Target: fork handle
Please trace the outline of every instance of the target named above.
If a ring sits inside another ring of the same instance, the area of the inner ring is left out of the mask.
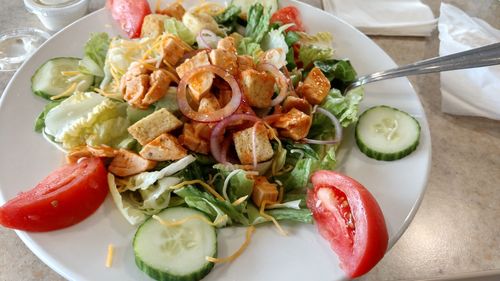
[[[378,72],[368,75],[359,77],[349,88],[357,87],[367,83],[393,78],[412,75],[447,71],[460,69],[480,67],[500,64],[500,42],[469,50],[445,56],[428,59],[404,66],[388,70]]]

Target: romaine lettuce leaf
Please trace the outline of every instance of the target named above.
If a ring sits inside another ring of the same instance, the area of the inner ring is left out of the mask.
[[[265,9],[263,5],[258,3],[251,6],[249,10],[248,16],[248,20],[246,28],[245,36],[251,38],[254,43],[260,43],[263,39],[269,29],[269,22],[271,15],[269,10]]]
[[[302,45],[314,46],[320,48],[331,48],[333,39],[332,34],[329,32],[319,32],[315,34],[314,35],[303,32],[297,32],[298,38],[299,36],[298,42]]]
[[[239,55],[249,55],[253,57],[255,61],[256,60],[262,52],[263,52],[259,43],[255,43],[251,38],[245,37],[239,41],[237,48],[237,51]]]
[[[104,73],[103,69],[110,42],[110,39],[107,33],[103,32],[98,33],[92,33],[90,38],[87,42],[84,47],[84,57],[80,62],[80,66],[83,73],[90,74],[96,76],[103,77]]]
[[[214,18],[216,22],[220,25],[224,27],[225,31],[229,34],[236,30],[237,20],[241,12],[241,8],[232,4],[231,3],[222,13],[215,16]]]
[[[35,132],[41,133],[45,127],[45,119],[48,112],[53,108],[60,104],[63,100],[64,99],[60,99],[58,100],[50,101],[50,102],[46,104],[43,110],[39,115],[35,121],[35,125],[34,128]]]

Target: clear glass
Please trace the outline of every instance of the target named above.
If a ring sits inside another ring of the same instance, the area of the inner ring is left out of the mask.
[[[0,33],[0,71],[14,71],[44,42],[51,36],[43,31],[32,28],[20,28],[3,32]]]

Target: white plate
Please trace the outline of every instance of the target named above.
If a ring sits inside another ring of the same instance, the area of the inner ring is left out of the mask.
[[[33,123],[45,104],[44,100],[33,95],[30,89],[30,79],[37,67],[50,58],[64,56],[82,56],[83,47],[91,32],[105,31],[111,34],[119,34],[118,29],[106,10],[100,10],[78,21],[57,34],[49,40],[21,67],[7,87],[0,104],[0,201],[4,202],[18,193],[31,187],[64,162],[64,155],[33,131]],[[421,143],[416,151],[402,160],[391,162],[381,162],[366,158],[355,146],[351,136],[346,140],[349,153],[347,160],[340,166],[342,171],[364,184],[378,200],[386,219],[392,246],[406,229],[416,211],[425,188],[430,166],[431,147],[428,126],[422,106],[408,79],[400,78],[367,86],[363,109],[375,105],[384,104],[397,107],[416,117],[422,126]],[[45,263],[64,277],[71,280],[148,280],[147,276],[137,269],[134,263],[131,243],[135,228],[126,223],[109,198],[94,215],[77,225],[63,230],[44,233],[16,232],[26,245]],[[345,277],[338,265],[338,260],[328,244],[320,236],[313,225],[289,225],[285,226],[290,233],[287,237],[280,236],[272,226],[259,227],[248,249],[234,263],[218,265],[204,280],[339,280]],[[302,3],[287,1],[282,1],[283,6],[292,3],[300,9],[303,20],[309,32],[328,31],[333,33],[338,57],[350,59],[360,74],[391,68],[396,65],[375,43],[354,28],[324,12]],[[244,228],[229,228],[221,231],[219,237],[219,255],[223,257],[234,251],[243,240]],[[108,243],[116,245],[113,267],[108,269],[104,265]]]

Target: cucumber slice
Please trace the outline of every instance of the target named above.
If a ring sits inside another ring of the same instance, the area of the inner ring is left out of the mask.
[[[33,93],[47,99],[60,94],[67,90],[73,83],[77,83],[78,86],[76,90],[84,92],[90,88],[94,80],[94,76],[86,74],[78,74],[74,76],[65,76],[60,72],[69,71],[78,71],[80,59],[78,58],[66,57],[52,58],[46,62],[36,70],[35,74],[31,78]]]
[[[259,3],[263,5],[265,9],[270,9],[270,11],[271,15],[275,13],[278,9],[278,1],[276,0],[234,0],[230,3],[241,8],[241,12],[240,17],[241,17],[246,20],[248,15],[249,10],[251,6],[257,3]]]
[[[203,221],[194,219],[177,226],[168,227],[161,224],[153,218],[148,218],[138,229],[134,238],[133,245],[136,263],[139,268],[151,277],[157,280],[166,280],[189,281],[200,280],[210,272],[214,264],[206,260],[206,256],[210,256],[215,257],[217,253],[217,240],[215,228]],[[166,221],[177,221],[190,216],[197,215],[206,216],[202,213],[193,209],[182,207],[166,208],[156,216]]]
[[[360,150],[369,157],[379,160],[390,161],[401,159],[415,150],[419,143],[421,127],[417,120],[404,111],[383,105],[373,107],[367,110],[360,116],[355,129],[355,136],[356,142]]]

